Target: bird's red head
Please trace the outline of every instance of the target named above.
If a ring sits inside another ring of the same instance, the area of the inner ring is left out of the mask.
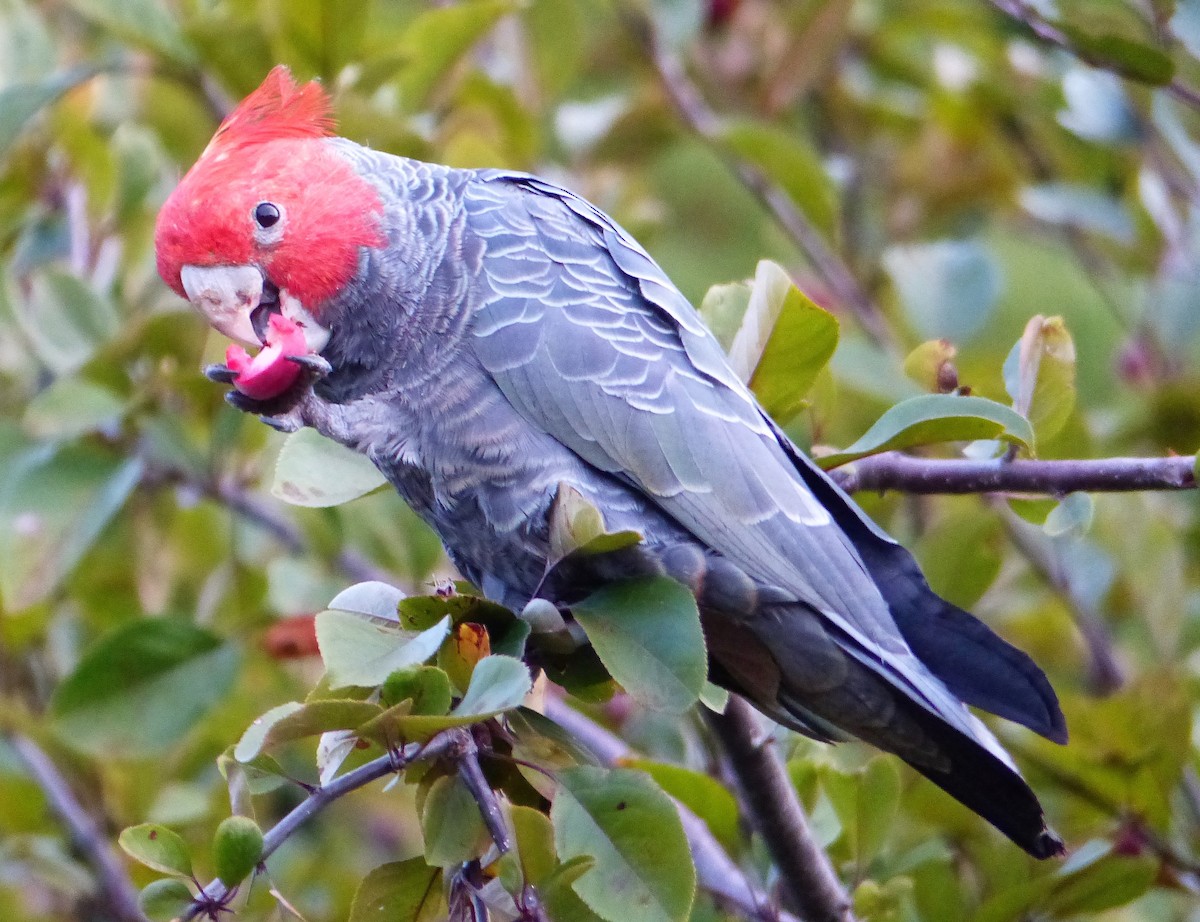
[[[217,328],[236,339],[249,340],[249,313],[270,284],[279,289],[283,303],[298,305],[318,319],[323,305],[354,277],[361,246],[382,246],[385,240],[380,224],[383,207],[375,187],[359,175],[329,140],[333,127],[328,97],[316,82],[297,85],[286,68],[280,66],[224,120],[207,148],[167,200],[158,217],[155,234],[158,272],[168,285],[202,309]]]

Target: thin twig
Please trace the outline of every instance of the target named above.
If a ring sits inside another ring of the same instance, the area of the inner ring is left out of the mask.
[[[1001,520],[1011,543],[1030,565],[1061,597],[1068,607],[1087,649],[1089,658],[1088,676],[1091,689],[1098,695],[1110,694],[1120,688],[1124,682],[1123,673],[1117,661],[1111,634],[1101,612],[1079,594],[1043,532],[1022,521],[1007,508],[1001,508]]]
[[[218,502],[236,514],[266,531],[282,544],[291,553],[298,554],[307,549],[307,542],[303,534],[296,525],[269,505],[256,498],[241,487],[227,480],[218,482],[200,483],[193,484],[205,495]]]
[[[1056,25],[1045,19],[1024,0],[989,0],[994,7],[1011,18],[1021,23],[1042,41],[1071,53],[1088,65],[1115,73],[1119,76],[1127,76],[1110,62],[1090,54],[1071,40],[1070,36]],[[1162,86],[1169,93],[1184,103],[1200,109],[1200,92],[1176,79]]]
[[[14,732],[10,737],[10,743],[36,783],[45,795],[48,803],[70,834],[73,844],[95,872],[100,890],[105,899],[106,907],[120,922],[146,922],[138,906],[138,893],[117,855],[113,852],[95,819],[79,802],[65,779],[49,756],[30,737]]]
[[[178,486],[219,503],[245,521],[265,531],[284,546],[291,555],[302,555],[312,550],[311,545],[301,529],[288,517],[231,479],[204,478],[182,468],[168,467],[147,462],[143,482],[147,487],[168,484]],[[358,582],[373,580],[396,584],[396,576],[377,566],[358,552],[350,549],[343,549],[333,560],[333,564],[345,575]]]
[[[414,762],[435,759],[446,755],[459,740],[461,734],[457,732],[443,732],[423,744],[412,744],[397,752],[391,752],[342,775],[315,791],[285,816],[264,835],[261,860],[265,861],[302,825],[335,800],[380,778],[400,771]],[[231,888],[217,878],[203,889],[203,899],[198,899],[184,916],[184,922],[192,919],[205,910],[206,905],[218,904],[227,897]]]
[[[1018,742],[1010,742],[1009,747],[1022,763],[1052,780],[1057,787],[1084,802],[1121,824],[1134,823],[1145,847],[1168,865],[1196,879],[1200,879],[1200,863],[1190,856],[1181,853],[1162,835],[1145,824],[1123,801],[1096,787],[1087,779],[1079,775],[1042,758],[1037,751]]]
[[[803,253],[837,300],[854,314],[862,328],[877,345],[891,345],[893,338],[877,306],[842,259],[827,243],[819,230],[796,205],[791,196],[756,165],[732,150],[723,139],[721,120],[689,77],[681,61],[662,44],[652,24],[644,14],[626,6],[622,11],[632,31],[641,42],[673,107],[684,123],[718,152],[748,190],[754,194]]]
[[[779,869],[781,888],[794,909],[809,922],[851,922],[854,918],[850,897],[838,878],[828,858],[813,835],[782,762],[772,747],[761,738],[757,719],[751,706],[738,695],[731,695],[724,714],[705,713],[706,720],[715,732],[729,758],[751,820],[762,836]]]
[[[224,481],[220,483],[201,483],[196,485],[201,492],[220,503],[244,519],[264,529],[278,540],[295,556],[310,551],[309,543],[300,529],[288,518],[238,485]],[[349,549],[343,549],[334,559],[335,566],[350,578],[360,582],[373,580],[395,584],[396,576],[381,569],[359,553]]]
[[[1046,494],[1060,496],[1076,491],[1105,492],[1196,489],[1195,457],[1133,458],[1056,460],[979,461],[919,458],[894,451],[862,459],[830,473],[846,492],[895,490],[909,493],[960,494],[1001,492]]]
[[[718,843],[707,825],[678,801],[676,804],[697,872],[701,887],[726,907],[737,911],[745,918],[766,922],[800,922],[799,918],[791,913],[774,909],[770,897],[751,883]],[[549,697],[545,703],[545,714],[605,764],[614,766],[634,753],[624,741],[557,698]]]
[[[462,732],[450,755],[457,764],[459,777],[478,805],[482,819],[494,843],[501,854],[511,851],[511,841],[496,794],[484,775],[478,757],[478,747],[469,729]]]

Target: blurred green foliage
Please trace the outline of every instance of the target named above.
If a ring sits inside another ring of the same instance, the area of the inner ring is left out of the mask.
[[[308,620],[348,584],[376,576],[422,597],[452,575],[436,541],[390,491],[369,492],[376,482],[357,468],[312,478],[313,465],[351,464],[293,440],[272,472],[284,438],[231,410],[197,370],[224,346],[156,277],[151,241],[155,211],[231,106],[279,62],[326,82],[344,135],[384,150],[461,166],[506,166],[549,174],[599,204],[639,237],[732,348],[756,273],[795,306],[777,340],[749,346],[766,396],[802,445],[866,448],[1002,438],[1049,458],[1194,453],[1200,440],[1200,7],[1196,0],[1042,0],[1025,3],[858,0],[647,0],[650,23],[724,121],[706,140],[679,119],[624,7],[605,0],[473,0],[444,6],[409,0],[0,0],[0,730],[0,918],[22,922],[110,917],[95,876],[9,740],[20,733],[45,748],[109,836],[143,821],[170,825],[206,880],[228,857],[209,860],[218,826],[248,791],[264,829],[303,796],[275,774],[315,781],[311,744],[280,744],[240,769],[225,753],[267,708],[304,700],[320,676]],[[994,499],[889,495],[858,499],[920,557],[936,590],[967,605],[1040,660],[1063,696],[1073,740],[1064,750],[998,726],[1075,852],[1066,863],[1037,864],[895,761],[852,746],[833,750],[780,734],[793,780],[861,915],[871,919],[1195,919],[1200,855],[1200,765],[1192,732],[1200,691],[1200,539],[1194,494]],[[366,919],[377,894],[405,918],[437,918],[423,896],[437,879],[420,855],[452,863],[474,842],[423,839],[412,787],[356,792],[292,839],[270,862],[271,884],[309,920],[349,917]],[[554,814],[513,806],[521,868],[571,920],[620,910],[597,885],[630,869],[571,864],[580,828],[611,823],[591,769],[575,768]],[[591,711],[647,756],[643,769],[695,809],[753,877],[772,879],[761,845],[731,821],[725,788],[687,780],[711,769],[697,720],[664,715],[622,698]],[[728,163],[731,155],[754,165],[803,213],[881,307],[892,342],[872,343]],[[461,715],[508,709],[525,688],[511,666],[527,635],[489,620],[495,679]],[[437,700],[427,711],[374,717],[377,743],[398,726],[452,720],[441,678],[404,672],[396,700]],[[326,689],[298,712],[276,713],[265,734],[358,726],[366,701],[334,705]],[[644,774],[613,774],[653,816],[666,803]],[[421,788],[442,816],[459,815],[462,797],[443,777]],[[602,698],[613,688],[597,662],[562,681]],[[841,323],[837,330],[767,268],[771,258]],[[443,675],[467,677],[489,650],[437,659]],[[267,886],[254,887],[242,917],[279,918]],[[985,402],[947,412],[938,393],[965,387]],[[147,896],[169,918],[180,892],[168,881]],[[678,915],[678,886],[649,894],[667,918]],[[726,919],[702,892],[691,918]],[[698,682],[688,669],[682,697],[694,701]],[[1023,10],[1042,35],[999,9]],[[925,449],[950,457],[962,444]]]

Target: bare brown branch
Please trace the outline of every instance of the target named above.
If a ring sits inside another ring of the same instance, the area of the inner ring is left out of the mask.
[[[35,741],[19,732],[10,735],[10,743],[34,781],[42,790],[51,808],[70,835],[71,841],[94,871],[107,909],[119,922],[146,922],[138,906],[138,893],[93,816],[82,806],[69,785],[53,761]]]
[[[1196,489],[1195,457],[988,461],[956,460],[921,458],[895,452],[890,452],[863,459],[832,471],[831,475],[847,492],[892,490],[918,494],[1031,493],[1061,496],[1071,492],[1116,492]]]
[[[706,713],[706,719],[715,732],[729,758],[751,821],[763,837],[780,871],[780,885],[793,908],[809,922],[854,922],[851,901],[824,852],[812,833],[783,764],[767,740],[762,738],[754,710],[741,696],[731,695],[725,714]]]
[[[1037,10],[1023,0],[991,0],[992,5],[1008,16],[1020,22],[1036,36],[1046,43],[1070,52],[1091,66],[1120,73],[1113,66],[1101,59],[1097,59],[1082,53],[1067,33],[1053,23],[1042,17]],[[1200,109],[1200,92],[1175,78],[1162,87],[1171,95],[1190,106]]]
[[[736,153],[722,139],[721,120],[689,77],[681,61],[660,42],[653,26],[643,14],[626,7],[623,11],[633,31],[642,43],[672,105],[683,122],[721,155],[742,183],[772,215],[777,223],[804,254],[837,301],[854,315],[863,329],[877,345],[891,345],[893,338],[878,307],[843,260],[827,243],[821,233],[786,192],[757,166]]]
[[[402,770],[412,762],[436,759],[447,755],[461,738],[461,731],[445,731],[423,744],[411,744],[400,751],[388,753],[338,777],[314,791],[264,835],[261,861],[265,861],[293,834],[306,822],[334,801],[378,779]],[[184,922],[193,919],[205,910],[205,906],[220,903],[238,882],[228,886],[218,878],[204,888],[203,894],[184,917]]]

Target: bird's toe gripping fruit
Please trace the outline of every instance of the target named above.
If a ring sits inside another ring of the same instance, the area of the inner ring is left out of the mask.
[[[236,375],[232,382],[236,389],[247,396],[257,400],[266,400],[279,396],[293,384],[301,373],[301,366],[290,359],[307,355],[308,349],[303,330],[297,323],[280,314],[270,316],[264,347],[252,358],[241,345],[231,344],[226,351],[226,364]]]

